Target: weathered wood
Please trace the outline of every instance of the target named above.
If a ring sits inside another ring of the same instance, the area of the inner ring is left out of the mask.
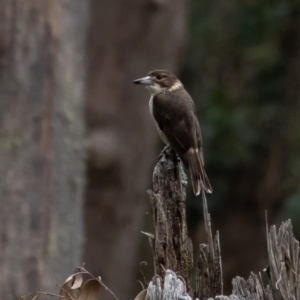
[[[182,164],[177,158],[176,154],[168,147],[162,154],[155,168],[153,176],[153,190],[149,191],[153,214],[155,231],[154,252],[155,273],[164,279],[165,269],[170,269],[178,273],[184,280],[188,291],[190,291],[190,279],[193,262],[192,247],[191,241],[187,234],[186,215],[186,189],[187,179],[183,169]]]
[[[154,277],[152,281],[150,282],[148,287],[146,296],[146,300],[158,300],[156,299],[165,300],[173,300],[177,299],[186,300],[193,300],[186,291],[186,287],[184,283],[181,278],[177,276],[174,272],[170,270],[166,270],[163,282],[159,276]]]
[[[187,235],[185,212],[185,188],[187,181],[181,164],[175,160],[174,153],[168,148],[162,155],[154,170],[153,181],[153,190],[149,192],[153,211],[155,231],[154,236],[148,236],[153,241],[154,259],[156,275],[148,286],[146,300],[191,299],[186,293],[191,291],[190,278],[192,263],[192,252],[191,242]],[[222,295],[223,291],[222,270],[219,237],[218,231],[213,240],[210,217],[207,207],[206,196],[202,195],[207,244],[200,244],[200,251],[196,274],[196,285],[195,298],[201,300],[300,300],[300,276],[299,243],[294,237],[290,219],[284,222],[276,234],[276,227],[272,225],[269,231],[267,226],[267,242],[269,266],[268,273],[270,278],[269,284],[265,286],[260,274],[251,273],[247,280],[240,277],[234,278],[232,282],[233,288],[231,296]],[[172,269],[177,275],[173,272],[165,269]],[[174,163],[178,166],[176,169]]]
[[[270,231],[267,231],[267,239],[270,273],[271,280],[270,281],[270,287],[272,291],[273,297],[275,300],[280,299],[300,299],[300,285],[299,274],[300,270],[299,257],[299,242],[294,238],[291,221],[289,220],[281,224],[277,235],[275,226],[271,226]]]
[[[223,293],[223,289],[222,270],[220,250],[219,233],[217,232],[214,240],[213,241],[211,226],[210,217],[207,206],[206,197],[204,193],[202,194],[203,208],[204,220],[207,239],[208,244],[200,244],[200,251],[196,275],[196,286],[195,297],[201,299],[205,300],[209,298]]]
[[[268,272],[270,275],[269,285],[264,286],[260,273],[259,275],[252,273],[247,281],[243,278],[237,277],[233,280],[233,293],[228,297],[216,297],[213,299],[234,300],[295,300],[300,299],[300,285],[299,274],[300,270],[299,255],[299,242],[294,238],[291,221],[289,220],[281,224],[277,234],[275,226],[271,226],[270,230],[267,229],[267,235],[268,257],[269,263]]]

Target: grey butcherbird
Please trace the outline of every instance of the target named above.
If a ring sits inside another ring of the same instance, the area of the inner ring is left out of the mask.
[[[199,123],[195,113],[195,106],[191,97],[185,89],[182,84],[176,76],[170,72],[165,70],[156,70],[148,73],[147,76],[133,81],[133,83],[145,85],[151,94],[149,105],[150,111],[159,134],[162,139],[166,144],[170,144],[182,161],[185,167],[190,170],[193,189],[195,195],[199,195],[202,188],[208,193],[212,193],[212,188],[204,168],[204,163],[202,147],[202,138]]]

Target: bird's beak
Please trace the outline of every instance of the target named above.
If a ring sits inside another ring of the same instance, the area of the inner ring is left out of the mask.
[[[133,83],[137,84],[148,85],[152,85],[153,83],[153,82],[150,77],[151,76],[147,76],[139,79],[134,80]]]

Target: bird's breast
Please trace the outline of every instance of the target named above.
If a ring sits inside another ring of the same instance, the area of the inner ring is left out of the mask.
[[[149,107],[150,113],[151,115],[157,130],[163,142],[168,145],[169,143],[164,133],[160,128],[159,125],[156,120],[153,113],[153,103],[154,95],[151,95],[149,102]]]

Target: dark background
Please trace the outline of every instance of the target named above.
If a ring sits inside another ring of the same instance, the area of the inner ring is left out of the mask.
[[[116,0],[112,1],[48,0],[3,0],[0,7],[0,299],[11,300],[41,288],[48,291],[56,291],[55,282],[60,283],[84,261],[88,270],[98,276],[122,299],[132,299],[141,288],[137,280],[143,281],[140,268],[149,282],[153,275],[152,258],[148,241],[139,231],[152,231],[151,214],[146,192],[151,186],[152,171],[162,146],[148,111],[149,93],[130,82],[157,68],[169,69],[177,74],[195,101],[203,135],[206,169],[215,192],[208,199],[213,228],[220,231],[225,291],[230,294],[232,278],[237,275],[247,277],[251,271],[260,272],[266,265],[265,214],[267,209],[269,224],[278,224],[288,218],[292,219],[296,236],[300,235],[300,22],[300,3],[294,0],[239,1],[235,0]],[[204,242],[201,201],[189,191],[187,209],[189,230],[197,257],[198,244]],[[112,298],[107,292],[102,292],[102,299]],[[138,266],[143,261],[149,262],[147,266]]]

